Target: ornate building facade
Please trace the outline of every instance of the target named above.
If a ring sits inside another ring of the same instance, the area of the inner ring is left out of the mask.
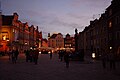
[[[40,41],[41,38],[42,40],[42,32],[40,32],[38,31],[38,27],[34,28],[36,27],[32,25],[33,26],[29,26],[27,22],[26,23],[22,23],[19,19],[18,21],[19,15],[16,13],[12,14],[14,15],[0,15],[0,24],[1,22],[0,29],[0,51],[9,51],[11,49],[17,49],[21,50],[30,49],[32,47],[39,47]]]

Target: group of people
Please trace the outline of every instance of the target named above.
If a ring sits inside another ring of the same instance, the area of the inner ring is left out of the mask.
[[[8,52],[9,60],[11,60],[13,64],[15,64],[18,58],[19,53],[18,49],[14,50],[11,50]]]
[[[34,62],[36,65],[38,62],[39,50],[38,49],[34,50],[30,49],[31,50],[26,50],[24,51],[26,58],[26,62],[31,61],[29,62]]]
[[[70,58],[69,60],[70,56],[69,57],[70,53],[66,51],[61,50],[58,52],[60,61],[63,61],[63,57],[66,64],[66,68],[69,68],[69,64]]]

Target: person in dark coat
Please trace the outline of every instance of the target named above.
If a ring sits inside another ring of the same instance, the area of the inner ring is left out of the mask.
[[[29,55],[30,51],[29,50],[25,50],[24,52],[26,57],[26,61],[27,63],[29,59],[30,61],[30,53]]]
[[[102,54],[101,57],[102,61],[102,65],[104,69],[106,68],[107,60],[107,56],[108,58],[107,54]]]
[[[69,68],[69,55],[67,51],[64,56],[64,60],[66,64],[66,68]]]
[[[11,56],[12,60],[12,63],[15,64],[16,63],[16,59],[15,50],[12,50]]]
[[[19,53],[18,49],[16,49],[15,53],[15,57],[17,61]]]
[[[33,58],[36,65],[38,62],[39,50],[37,49],[38,50],[34,50]]]
[[[115,61],[116,55],[111,51],[109,54],[109,59],[110,65],[110,69],[115,69],[116,67],[116,59]]]
[[[52,59],[52,52],[50,52],[50,59]]]

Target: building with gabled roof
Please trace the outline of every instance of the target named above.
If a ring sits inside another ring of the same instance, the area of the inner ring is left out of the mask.
[[[13,15],[1,15],[0,13],[0,51],[8,51],[10,50],[17,49],[21,51],[23,50],[27,50],[31,48],[32,47],[40,47],[41,43],[40,45],[41,42],[40,41],[42,38],[42,33],[38,31],[38,25],[35,29],[35,26],[29,26],[27,22],[25,23],[23,23],[19,20],[18,19],[19,15],[17,13],[13,13]]]
[[[48,40],[48,46],[54,48],[64,48],[64,39],[62,34],[60,33],[56,34],[51,35],[49,39]]]

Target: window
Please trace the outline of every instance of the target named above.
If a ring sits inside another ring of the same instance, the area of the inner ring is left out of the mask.
[[[120,32],[116,32],[116,39],[119,40],[120,38]]]
[[[4,35],[2,35],[2,40],[6,40],[6,36]]]
[[[109,12],[109,16],[113,15],[112,14],[112,9],[110,9]]]
[[[120,22],[120,17],[118,15],[116,18],[116,24],[119,24]]]
[[[112,40],[112,33],[109,33],[109,40]]]
[[[15,29],[13,29],[13,32],[15,32]]]
[[[110,20],[109,24],[109,28],[113,27],[112,26],[112,22]]]
[[[2,32],[2,40],[8,40],[9,38],[8,32]]]

